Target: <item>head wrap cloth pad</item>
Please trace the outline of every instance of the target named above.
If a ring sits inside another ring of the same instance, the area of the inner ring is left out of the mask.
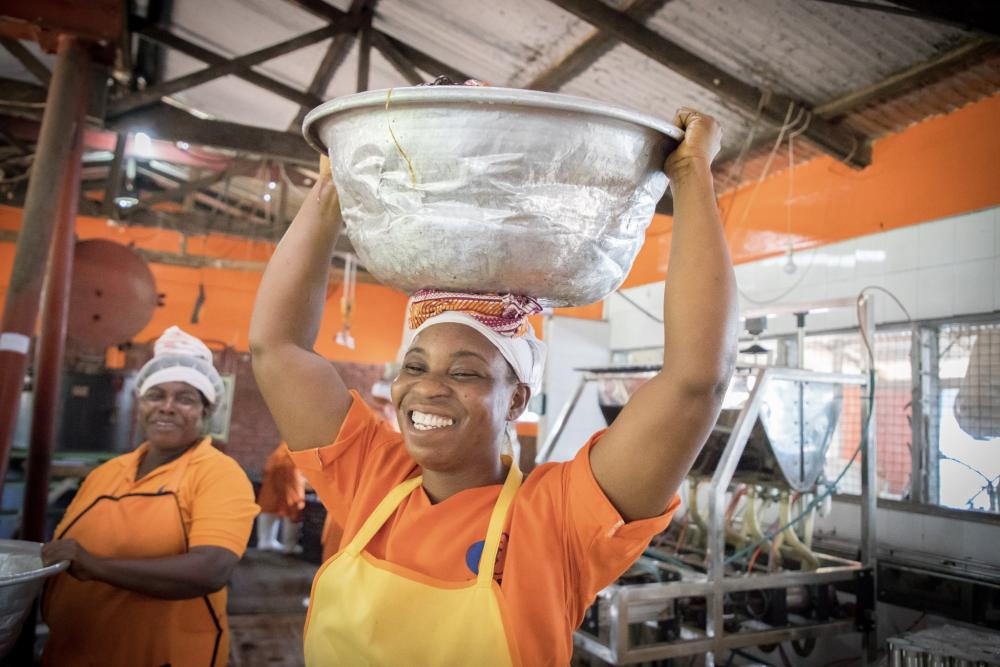
[[[519,381],[529,386],[532,395],[540,394],[546,350],[545,344],[537,339],[527,317],[542,311],[540,304],[530,297],[515,295],[461,293],[430,290],[420,290],[411,297],[408,313],[408,335],[404,349],[409,347],[416,335],[434,324],[451,323],[462,324],[473,328],[495,346],[513,369]]]
[[[154,344],[154,357],[140,369],[136,380],[141,396],[154,386],[168,382],[183,382],[192,386],[204,395],[214,409],[224,395],[224,386],[220,375],[213,365],[211,351],[201,340],[183,331],[178,326],[170,326]]]

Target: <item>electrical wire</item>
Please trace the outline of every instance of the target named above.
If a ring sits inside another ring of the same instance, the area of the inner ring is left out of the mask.
[[[791,239],[791,200],[793,192],[794,174],[794,152],[793,145],[794,139],[806,131],[811,123],[812,113],[800,107],[795,119],[789,122],[795,103],[790,103],[785,119],[763,169],[754,186],[740,222],[740,226],[745,222],[754,203],[759,187],[768,175],[774,158],[787,134],[789,149],[788,163],[789,169],[789,191],[786,203],[786,220],[787,234]],[[764,299],[755,299],[738,287],[738,293],[746,301],[758,306],[763,306],[778,302],[785,298],[801,285],[815,263],[815,252],[810,255],[809,264],[804,268],[795,282],[775,297]],[[734,208],[731,204],[730,211]]]

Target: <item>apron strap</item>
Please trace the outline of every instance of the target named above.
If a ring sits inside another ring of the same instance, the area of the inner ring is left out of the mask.
[[[363,550],[392,514],[408,495],[422,483],[422,475],[402,482],[386,495],[366,520],[358,532],[344,550],[353,556],[357,556]]]
[[[503,459],[509,463],[509,471],[491,516],[484,546],[480,559],[477,578],[477,587],[488,587],[492,585],[497,555],[502,532],[510,506],[524,476],[516,463],[511,457],[504,455]]]

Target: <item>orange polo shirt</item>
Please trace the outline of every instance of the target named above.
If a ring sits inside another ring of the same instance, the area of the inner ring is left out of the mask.
[[[136,480],[138,466],[149,444],[144,442],[132,452],[116,457],[93,470],[84,480],[55,531],[56,536],[61,534],[66,524],[101,496],[114,496],[159,491],[165,478],[184,462],[189,466],[178,490],[178,504],[189,547],[204,546],[224,547],[240,557],[244,554],[258,507],[254,501],[253,487],[246,474],[235,460],[212,446],[210,437],[205,439],[176,459],[153,470],[141,479]]]
[[[601,445],[598,432],[571,462],[542,464],[522,483],[508,515],[495,572],[509,610],[510,632],[524,665],[568,665],[572,651],[572,635],[598,592],[611,583],[636,560],[653,536],[665,529],[680,500],[675,499],[662,516],[626,523],[597,484],[590,466],[589,449]],[[315,489],[336,523],[344,528],[343,544],[352,539],[383,497],[399,483],[420,473],[417,465],[405,450],[402,437],[381,421],[354,391],[352,405],[334,444],[290,454]],[[499,484],[465,490],[433,505],[422,488],[409,495],[366,548],[374,556],[434,578],[455,582],[474,580],[490,514],[502,488]]]
[[[136,479],[138,466],[149,445],[145,443],[134,451],[109,461],[88,474],[55,532],[58,540],[70,526],[69,538],[77,539],[84,548],[102,558],[154,558],[175,555],[177,546],[188,549],[199,546],[223,547],[240,557],[244,552],[257,510],[250,481],[235,460],[215,449],[206,437],[175,460],[154,469],[140,479]],[[50,582],[44,605],[52,631],[43,659],[44,665],[152,665],[188,663],[195,655],[206,664],[225,665],[228,654],[227,592],[225,588],[191,600],[160,600],[94,581],[77,581],[63,573]],[[129,498],[129,511],[115,509],[104,517],[87,521],[110,507],[123,508]]]

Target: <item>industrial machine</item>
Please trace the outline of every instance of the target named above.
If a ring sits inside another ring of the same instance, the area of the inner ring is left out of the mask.
[[[721,416],[685,483],[686,514],[656,539],[627,573],[600,593],[573,639],[578,652],[615,665],[661,662],[684,656],[705,656],[707,664],[733,650],[754,647],[767,651],[786,641],[800,657],[811,653],[819,636],[859,633],[862,654],[872,658],[875,652],[875,513],[873,397],[872,374],[838,374],[783,367],[752,366],[739,369],[730,387]],[[848,462],[862,467],[861,514],[862,538],[858,558],[848,559],[816,550],[811,544],[815,514],[848,470],[827,477],[826,460],[836,433],[840,452],[855,452]],[[610,424],[633,390],[661,368],[654,365],[579,369],[582,375],[576,392],[556,420],[538,457],[543,460],[551,453],[587,382],[598,382],[600,407]]]

